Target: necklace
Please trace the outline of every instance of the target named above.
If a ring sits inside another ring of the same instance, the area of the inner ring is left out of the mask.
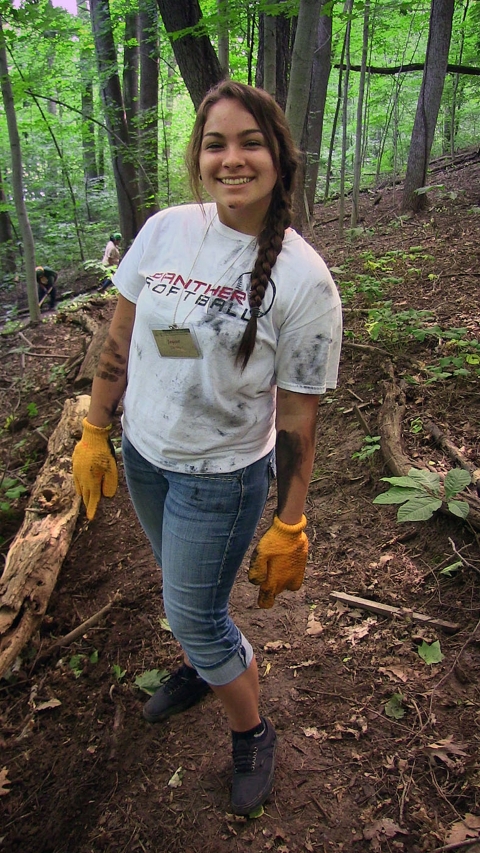
[[[211,286],[213,290],[218,284],[227,274],[238,261],[243,254],[254,245],[257,239],[255,235],[249,243],[244,246],[225,270],[221,274],[217,280]],[[190,280],[211,227],[218,214],[215,213],[208,225],[204,233],[198,249],[187,277],[186,282]],[[185,326],[187,321],[197,306],[193,306],[179,326],[176,322],[177,313],[183,297],[185,293],[181,292],[176,304],[172,320],[171,329],[177,329]]]

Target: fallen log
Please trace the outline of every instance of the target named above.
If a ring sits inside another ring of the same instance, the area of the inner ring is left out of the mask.
[[[402,423],[406,408],[404,391],[394,382],[392,369],[391,373],[392,377],[391,382],[384,382],[384,392],[383,403],[378,412],[378,431],[380,435],[380,445],[382,454],[389,471],[395,476],[406,476],[410,468],[418,468],[418,464],[409,458],[403,450],[402,433]],[[475,530],[480,530],[480,500],[470,492],[462,493],[461,498],[469,504],[469,513],[465,522]],[[449,515],[448,509],[442,506],[439,511]]]
[[[106,322],[96,330],[91,341],[82,364],[74,382],[76,388],[84,388],[92,383],[98,364],[101,352],[109,330],[109,323]]]
[[[75,400],[70,399],[65,402],[61,418],[48,443],[48,455],[33,488],[25,513],[25,518],[9,550],[4,570],[0,580],[0,678],[4,675],[42,622],[63,561],[68,550],[75,527],[82,498],[76,495],[71,469],[71,457],[75,443],[81,437],[82,421],[87,413],[90,400],[89,395],[83,395]]]

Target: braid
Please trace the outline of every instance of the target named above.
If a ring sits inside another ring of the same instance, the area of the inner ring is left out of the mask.
[[[292,214],[290,204],[290,194],[286,193],[281,183],[277,182],[273,192],[264,228],[258,238],[258,251],[251,277],[249,300],[251,315],[240,343],[236,358],[236,364],[241,363],[241,371],[245,369],[255,345],[257,329],[257,320],[269,281],[272,270],[281,251],[286,228],[290,225]]]

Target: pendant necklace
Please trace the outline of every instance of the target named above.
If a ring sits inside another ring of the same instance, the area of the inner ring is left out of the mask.
[[[255,235],[250,242],[243,247],[226,269],[221,274],[217,280],[210,286],[213,290],[218,284],[227,274],[237,262],[244,253],[253,246],[257,239]],[[212,225],[218,214],[215,213],[208,225],[204,233],[199,247],[197,251],[188,275],[186,279],[187,283],[190,280],[195,267]],[[178,309],[181,303],[184,292],[182,291],[177,302],[172,320],[171,329],[177,329],[185,326],[186,322],[197,306],[195,304],[183,320],[180,326],[176,323],[176,318]]]

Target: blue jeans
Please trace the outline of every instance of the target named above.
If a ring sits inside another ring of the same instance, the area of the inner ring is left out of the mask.
[[[238,570],[252,539],[265,505],[273,469],[273,452],[249,466],[229,474],[183,474],[158,468],[143,458],[124,435],[122,446],[127,485],[137,516],[151,544],[155,558],[162,570],[165,612],[172,632],[197,671],[208,683],[218,686],[230,683],[248,668],[253,658],[253,648],[234,623],[228,612],[229,597]]]

